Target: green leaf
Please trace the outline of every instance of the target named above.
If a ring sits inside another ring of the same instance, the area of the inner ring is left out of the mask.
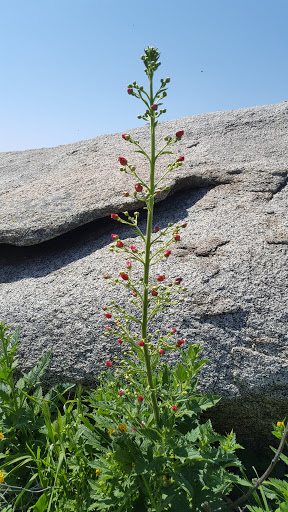
[[[32,512],[45,512],[46,508],[47,510],[48,503],[48,499],[46,495],[47,494],[42,494],[38,500],[37,501],[32,510],[34,511]]]

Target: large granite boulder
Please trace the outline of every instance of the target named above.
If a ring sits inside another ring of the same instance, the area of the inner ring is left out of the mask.
[[[222,404],[215,409],[215,421],[225,432],[233,427],[247,441],[269,435],[271,423],[288,416],[287,267],[288,222],[287,218],[288,122],[288,102],[273,105],[206,114],[160,123],[157,129],[157,146],[161,145],[164,137],[183,129],[186,135],[174,148],[178,155],[185,155],[184,165],[166,177],[165,184],[171,188],[160,196],[155,209],[155,222],[163,228],[169,222],[187,221],[188,225],[170,258],[152,271],[164,273],[172,279],[182,276],[187,289],[185,300],[159,316],[151,325],[152,332],[160,325],[165,331],[175,326],[186,344],[198,342],[204,346],[203,354],[212,362],[201,372],[200,383],[202,391],[222,394]],[[133,153],[134,147],[116,134],[54,148],[0,154],[1,213],[0,220],[0,318],[13,327],[21,324],[21,344],[18,352],[20,368],[25,369],[34,365],[43,352],[53,349],[53,358],[46,379],[79,381],[92,386],[106,359],[119,354],[123,346],[104,335],[107,322],[100,307],[116,297],[119,303],[127,303],[131,297],[120,289],[109,286],[102,276],[107,271],[116,277],[123,266],[124,258],[109,251],[111,232],[117,233],[126,244],[141,245],[126,227],[111,220],[110,212],[140,210],[140,226],[145,227],[145,210],[141,210],[142,204],[123,196],[124,191],[132,191],[134,180],[118,170],[117,156],[124,156],[135,163],[143,178],[149,174],[142,156]],[[149,145],[149,127],[145,127],[128,131],[148,149]],[[158,174],[163,170],[169,157],[159,160]]]

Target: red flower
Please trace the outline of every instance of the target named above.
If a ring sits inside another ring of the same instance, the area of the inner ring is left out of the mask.
[[[105,314],[105,317],[109,319],[112,317],[111,312],[110,314],[109,312]]]
[[[181,226],[182,228],[186,228],[187,227],[187,223],[185,221]]]
[[[160,227],[156,225],[154,228],[154,232],[158,232],[160,229]]]
[[[119,157],[118,160],[119,161],[121,165],[126,166],[127,164],[127,160],[125,158],[121,157]]]
[[[151,292],[152,296],[156,296],[154,297],[158,296],[158,292],[156,290],[152,290]]]
[[[122,241],[118,240],[116,243],[116,244],[118,248],[122,248],[124,245]]]
[[[129,278],[128,274],[123,272],[121,272],[120,275],[123,280],[127,281]]]
[[[111,214],[111,218],[114,220],[117,220],[118,219],[118,215],[116,214]]]
[[[163,274],[164,275],[160,275],[157,277],[157,281],[162,282],[164,279],[165,281],[165,275]]]
[[[180,162],[184,161],[184,156],[179,156],[178,159],[179,163]]]
[[[146,423],[143,421],[141,421],[140,425],[141,423],[141,426],[146,426]]]
[[[127,261],[126,264],[127,269],[131,269],[132,266],[130,261]]]
[[[180,277],[175,279],[175,283],[179,285],[182,281],[184,279]]]
[[[164,350],[162,349],[160,349],[159,352],[160,355],[163,355],[164,354]]]
[[[104,328],[108,331],[111,331],[111,327],[107,326]]]
[[[137,183],[136,185],[135,183],[135,189],[137,192],[141,192],[143,190],[143,186],[142,185]]]
[[[108,308],[106,306],[102,306],[102,310],[104,311]]]
[[[141,402],[145,399],[144,398],[141,394],[138,398],[138,401]]]
[[[135,425],[132,429],[132,433],[136,433],[136,428]]]
[[[182,339],[180,340],[178,340],[176,345],[178,346],[176,347],[181,347],[182,344],[184,344],[184,340]]]
[[[168,285],[170,287],[174,284],[171,282],[169,282]]]
[[[158,107],[158,105],[157,104],[153,104],[152,106],[151,104],[151,108],[153,111],[157,111]]]
[[[118,343],[121,345],[123,343],[123,339],[119,338],[121,339],[118,339]]]
[[[125,394],[124,390],[122,389],[120,389],[118,393],[119,396],[121,396]]]
[[[127,141],[128,140],[130,139],[130,135],[128,134],[122,134],[122,138]]]
[[[171,333],[175,333],[178,331],[174,328],[172,328],[171,331]]]
[[[184,131],[180,131],[176,132],[176,136],[178,139],[182,139],[180,138],[184,135]]]
[[[110,361],[106,361],[106,366],[110,368],[111,366],[112,368],[112,362]]]
[[[109,277],[109,275],[108,274],[104,274],[104,279],[108,279]]]
[[[131,250],[133,253],[137,253],[138,251],[138,249],[136,247],[132,246],[131,245]]]
[[[133,296],[137,296],[137,292],[135,291],[132,292]]]
[[[118,239],[118,235],[116,234],[111,234],[111,239],[112,237],[113,241],[117,241]]]
[[[127,93],[131,95],[132,93],[133,95],[133,88],[128,88],[127,91]]]
[[[167,250],[164,254],[164,255],[167,259],[171,254],[171,251],[169,250]]]
[[[174,236],[174,240],[176,241],[180,241],[181,238],[179,234],[177,234]]]
[[[140,340],[138,344],[140,347],[143,347],[145,344],[143,340]]]
[[[175,413],[178,409],[177,406],[172,406],[172,409]]]

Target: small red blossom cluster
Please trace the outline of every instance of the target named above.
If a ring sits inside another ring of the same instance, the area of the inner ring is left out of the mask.
[[[174,236],[174,240],[176,241],[180,241],[181,238],[179,234],[177,234]]]
[[[117,220],[118,218],[118,214],[111,214],[111,218],[114,220]]]
[[[129,277],[127,273],[121,272],[120,273],[120,277],[124,280],[126,281],[129,280]]]
[[[123,248],[124,245],[122,241],[118,240],[117,240],[116,244],[118,248]]]
[[[184,156],[179,156],[178,158],[178,162],[180,162],[184,161]]]
[[[154,297],[158,296],[158,292],[156,290],[152,290],[151,292],[152,296],[156,296]]]
[[[163,355],[165,353],[163,349],[160,349],[159,352],[160,355]]]
[[[143,402],[144,398],[141,394],[138,398],[138,402],[140,403]]]
[[[151,108],[153,111],[157,111],[158,107],[158,105],[157,104],[153,104],[152,106],[151,104]]]
[[[178,409],[177,406],[172,406],[172,409],[175,413]]]
[[[172,251],[171,250],[167,250],[164,254],[165,257],[167,258],[171,255]]]
[[[110,368],[111,366],[112,368],[112,362],[110,361],[106,361],[106,366]]]
[[[157,277],[157,281],[161,282],[165,280],[165,275],[163,274],[164,275],[160,275]]]
[[[132,252],[135,253],[139,252],[138,251],[138,249],[134,246],[132,246],[130,247]]]
[[[183,278],[179,277],[180,278],[176,278],[175,281],[176,284],[180,285],[181,281],[182,283]]]
[[[122,134],[122,138],[127,141],[130,140],[130,135],[128,134]]]
[[[134,185],[136,191],[139,192],[141,192],[143,190],[143,186],[141,184],[137,183],[136,185],[135,183],[135,187]]]
[[[156,225],[154,228],[154,232],[158,232],[160,229],[160,227]]]
[[[182,131],[177,131],[176,134],[177,139],[179,139],[180,140],[184,134],[184,133],[183,129]]]
[[[178,348],[179,347],[180,347],[184,344],[184,340],[182,339],[180,340],[178,340],[176,344]]]
[[[118,159],[119,163],[123,166],[126,166],[128,162],[127,159],[126,159],[123,157],[118,157]]]
[[[109,319],[112,317],[111,313],[107,312],[109,313],[105,313],[105,317]]]
[[[140,340],[138,344],[140,347],[143,347],[145,344],[143,340]]]

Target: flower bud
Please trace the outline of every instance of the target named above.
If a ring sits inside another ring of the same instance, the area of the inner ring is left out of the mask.
[[[158,232],[160,229],[160,227],[156,225],[155,227],[154,225],[154,232]]]
[[[120,389],[118,393],[119,396],[121,396],[125,394],[124,390],[122,389]]]
[[[156,290],[152,290],[151,292],[152,296],[156,296],[154,297],[158,296],[158,292]]]
[[[181,238],[179,234],[177,234],[174,236],[174,240],[176,241],[180,241]]]
[[[123,195],[125,197],[129,197],[129,192],[124,192]]]
[[[130,135],[128,134],[122,134],[122,138],[127,141],[130,139]]]
[[[164,254],[164,255],[167,259],[171,254],[172,251],[171,250],[167,250]]]
[[[106,366],[110,368],[111,366],[112,368],[112,362],[110,361],[106,361]]]
[[[165,275],[163,274],[164,275],[160,275],[157,277],[157,281],[161,282],[165,280]]]
[[[105,317],[109,319],[112,317],[111,312],[110,314],[109,312],[105,314]]]
[[[126,166],[127,164],[127,159],[126,159],[123,157],[118,157],[118,159],[119,163],[123,166]]]
[[[182,223],[181,227],[184,228],[188,227],[187,226],[187,223],[185,222],[183,223]]]
[[[162,193],[162,189],[161,191],[160,189],[156,191],[156,193],[159,197]]]
[[[137,183],[136,185],[135,183],[135,188],[136,192],[141,192],[143,190],[143,186],[141,184]]]
[[[132,252],[135,253],[139,252],[138,251],[138,249],[134,246],[132,246],[130,247]]]
[[[151,104],[151,108],[153,111],[157,111],[158,107],[158,105],[157,104],[153,104],[152,106]]]
[[[118,339],[118,343],[121,345],[123,343],[123,339],[119,338],[121,339]]]
[[[159,352],[160,355],[163,355],[164,354],[164,350],[162,349],[160,349]]]
[[[183,162],[184,160],[184,156],[179,156],[178,158],[178,162]]]
[[[131,95],[132,93],[133,95],[133,88],[129,87],[128,86],[127,93]]]
[[[116,244],[118,248],[122,248],[124,245],[122,241],[118,240],[116,243]]]
[[[184,131],[180,131],[176,132],[176,138],[180,140],[184,134]]]
[[[143,347],[145,344],[143,340],[140,340],[138,344],[140,347]]]
[[[173,413],[174,411],[175,413],[178,409],[177,406],[172,406]]]
[[[167,83],[171,82],[170,81],[170,77],[167,77],[165,81]]]
[[[118,215],[116,214],[111,214],[111,218],[114,220],[117,220],[118,219]]]
[[[122,279],[126,281],[129,280],[129,277],[127,273],[121,272],[120,275]]]
[[[116,234],[111,234],[111,239],[112,237],[113,241],[117,241],[118,239],[118,235]]]
[[[143,402],[144,398],[141,394],[138,398],[138,402],[141,402],[139,403]]]
[[[104,279],[108,279],[109,277],[109,275],[108,274],[104,274]]]

